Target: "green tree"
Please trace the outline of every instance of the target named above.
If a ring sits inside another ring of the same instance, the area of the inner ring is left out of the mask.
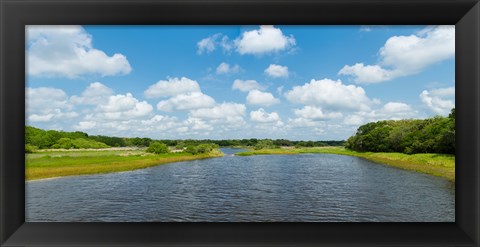
[[[30,144],[25,144],[25,153],[33,153],[37,151],[38,149],[39,148]]]
[[[273,141],[269,139],[265,139],[263,140],[258,140],[257,144],[254,147],[255,150],[265,149],[274,148],[276,147],[273,142]]]
[[[348,139],[345,145],[346,148],[357,151],[386,152],[403,152],[408,154],[421,153],[436,153],[455,154],[455,109],[453,109],[448,117],[438,116],[431,118],[420,120],[397,120],[381,121],[368,123],[359,127],[356,134]]]
[[[61,139],[57,140],[56,144],[59,146],[54,148],[57,148],[70,149],[74,147],[72,140],[69,138],[59,138]]]
[[[169,149],[167,145],[161,142],[152,142],[148,148],[147,148],[146,152],[158,154],[168,153],[169,151]]]
[[[197,146],[191,145],[187,145],[185,152],[189,153],[194,155],[198,153],[198,151],[196,147]]]

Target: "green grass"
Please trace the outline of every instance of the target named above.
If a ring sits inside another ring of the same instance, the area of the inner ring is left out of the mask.
[[[342,147],[319,147],[317,148],[305,148],[283,149],[275,149],[253,150],[235,154],[240,156],[259,155],[291,154],[310,153],[317,153],[334,154],[354,156],[364,158],[375,162],[392,166],[404,169],[411,170],[428,174],[445,178],[451,181],[455,181],[455,155],[433,154],[414,154],[410,155],[401,153],[385,153],[381,152],[377,153],[373,152],[357,152],[348,150]]]
[[[215,150],[209,153],[193,155],[188,153],[173,153],[154,155],[141,150],[115,150],[85,151],[77,150],[75,151],[51,151],[28,154],[26,154],[26,167],[25,180],[31,180],[66,176],[95,174],[135,170],[167,163],[209,158],[223,156],[219,150]]]

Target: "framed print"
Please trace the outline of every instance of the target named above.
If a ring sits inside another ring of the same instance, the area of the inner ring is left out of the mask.
[[[479,246],[478,184],[479,168],[479,44],[480,6],[477,1],[384,1],[207,1],[18,1],[2,0],[1,5],[1,99],[0,132],[1,204],[0,245],[5,246],[95,245],[132,246],[237,245],[402,246]]]

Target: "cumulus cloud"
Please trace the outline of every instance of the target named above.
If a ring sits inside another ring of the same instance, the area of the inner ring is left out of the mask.
[[[197,54],[201,54],[213,52],[217,47],[221,47],[223,51],[228,53],[234,49],[240,54],[261,55],[275,53],[293,48],[296,44],[296,41],[293,35],[288,36],[284,35],[280,28],[276,28],[273,26],[265,25],[259,27],[259,29],[252,30],[243,32],[241,35],[232,41],[228,36],[218,33],[203,39],[197,43]]]
[[[269,106],[280,103],[280,100],[274,97],[271,93],[265,92],[260,91],[256,89],[250,91],[249,92],[246,98],[248,104],[253,105]]]
[[[288,49],[296,44],[296,39],[292,36],[285,36],[281,30],[273,26],[267,25],[263,25],[259,29],[248,31],[243,32],[241,36],[236,39],[235,42],[236,48],[238,53],[242,54],[262,55],[264,54],[277,52]]]
[[[263,123],[268,123],[280,121],[280,117],[279,117],[278,113],[274,112],[269,113],[264,110],[263,108],[260,108],[256,111],[251,111],[250,114],[250,119],[253,121]]]
[[[237,116],[243,117],[245,114],[246,109],[245,105],[236,103],[222,103],[210,108],[206,108],[198,109],[190,111],[190,116],[193,117],[209,119],[219,119],[231,117],[239,117]]]
[[[295,117],[297,118],[289,118],[287,128],[304,127],[313,127],[321,125],[321,122],[313,120],[314,119],[299,117]]]
[[[211,97],[200,92],[190,92],[192,93],[180,94],[166,100],[160,101],[157,105],[157,109],[162,111],[183,110],[188,110],[202,108],[207,108],[212,106],[215,104],[215,100]]]
[[[213,130],[214,128],[212,125],[208,123],[204,120],[200,118],[192,117],[188,117],[183,123],[189,127],[186,127],[194,131],[204,130],[202,131],[209,130]]]
[[[82,121],[75,125],[74,124],[74,129],[78,130],[83,131],[89,130],[95,127],[96,126],[96,122],[92,121]]]
[[[184,77],[179,78],[173,77],[175,78],[169,78],[166,80],[161,80],[154,84],[149,87],[144,93],[147,98],[166,97],[176,96],[176,95],[195,92],[201,92],[200,87],[197,81]]]
[[[291,90],[286,92],[285,97],[291,102],[314,106],[321,106],[332,111],[341,110],[369,110],[373,101],[368,98],[363,88],[352,85],[344,85],[340,80],[334,81],[329,79],[313,80],[301,86],[296,86]]]
[[[113,90],[107,87],[101,83],[99,82],[96,82],[92,83],[84,90],[80,96],[72,96],[70,101],[74,104],[90,104],[95,105],[107,102],[109,97],[113,94]]]
[[[348,125],[358,126],[364,124],[368,122],[373,122],[383,120],[396,120],[414,118],[419,118],[419,113],[409,105],[401,102],[388,102],[381,107],[377,109],[368,111],[359,111],[345,117],[344,123]]]
[[[132,69],[125,55],[116,53],[111,56],[100,50],[94,48],[92,44],[92,36],[88,33],[80,26],[37,26],[29,25],[27,29],[26,37],[27,41],[26,60],[26,69],[28,74],[32,76],[76,78],[86,74],[97,74],[103,76],[123,75],[130,73]]]
[[[88,128],[94,124],[94,127],[89,130],[89,133],[96,133],[104,135],[134,137],[138,137],[147,136],[151,138],[174,138],[178,137],[178,133],[176,129],[183,126],[181,122],[176,118],[171,116],[155,115],[153,116],[149,115],[140,118],[120,119],[99,119],[97,114],[92,116],[87,116],[85,120],[76,125],[75,128],[80,131],[82,127]]]
[[[131,119],[140,118],[147,116],[153,111],[153,107],[145,101],[140,101],[134,97],[130,92],[125,95],[119,94],[110,96],[106,104],[98,105],[96,117],[108,120],[127,120]]]
[[[270,64],[268,68],[263,71],[268,75],[272,77],[288,77],[289,73],[288,68],[287,66],[283,66],[274,64]]]
[[[63,90],[55,88],[43,87],[36,88],[32,88],[26,87],[26,109],[27,113],[28,121],[35,122],[47,122],[55,119],[68,118],[73,118],[78,116],[78,113],[72,111],[72,106],[68,100],[68,96]]]
[[[214,51],[216,47],[216,45],[217,39],[222,35],[218,33],[206,38],[205,38],[201,40],[197,43],[197,54],[209,53]]]
[[[294,109],[294,113],[297,117],[306,119],[319,120],[324,120],[328,119],[339,118],[343,116],[342,113],[338,112],[324,113],[320,107],[310,106],[306,106],[301,109]]]
[[[429,27],[409,36],[396,36],[390,37],[379,51],[380,61],[378,65],[365,65],[362,63],[358,63],[352,66],[346,65],[339,71],[339,75],[348,75],[353,76],[355,82],[368,84],[373,83],[377,83],[394,79],[400,77],[417,74],[424,70],[428,66],[454,57],[455,53],[455,26],[437,26],[435,27]]]
[[[340,70],[339,75],[352,75],[355,77],[354,81],[356,82],[365,84],[376,83],[389,80],[393,78],[398,72],[391,70],[385,69],[378,65],[365,65],[362,63],[356,63],[355,65],[351,66],[346,65]]]
[[[255,89],[259,90],[263,89],[263,88],[259,83],[254,80],[242,80],[236,79],[233,84],[232,87],[232,89],[237,90],[244,92],[248,92]]]
[[[216,73],[219,74],[232,74],[240,72],[241,67],[237,64],[233,66],[231,66],[227,63],[222,62],[216,69]]]
[[[431,110],[437,114],[446,115],[451,111],[451,109],[455,107],[455,87],[449,87],[447,88],[441,88],[430,90],[425,90],[419,95],[422,102]]]

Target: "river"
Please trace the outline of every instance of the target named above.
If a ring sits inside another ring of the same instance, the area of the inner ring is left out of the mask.
[[[127,172],[68,177],[26,182],[26,222],[167,222],[178,221],[223,222],[262,222],[266,221],[287,222],[455,222],[455,188],[453,183],[441,178],[382,165],[357,157],[329,154],[236,156],[232,155],[241,150],[224,148],[225,157],[174,163]]]

